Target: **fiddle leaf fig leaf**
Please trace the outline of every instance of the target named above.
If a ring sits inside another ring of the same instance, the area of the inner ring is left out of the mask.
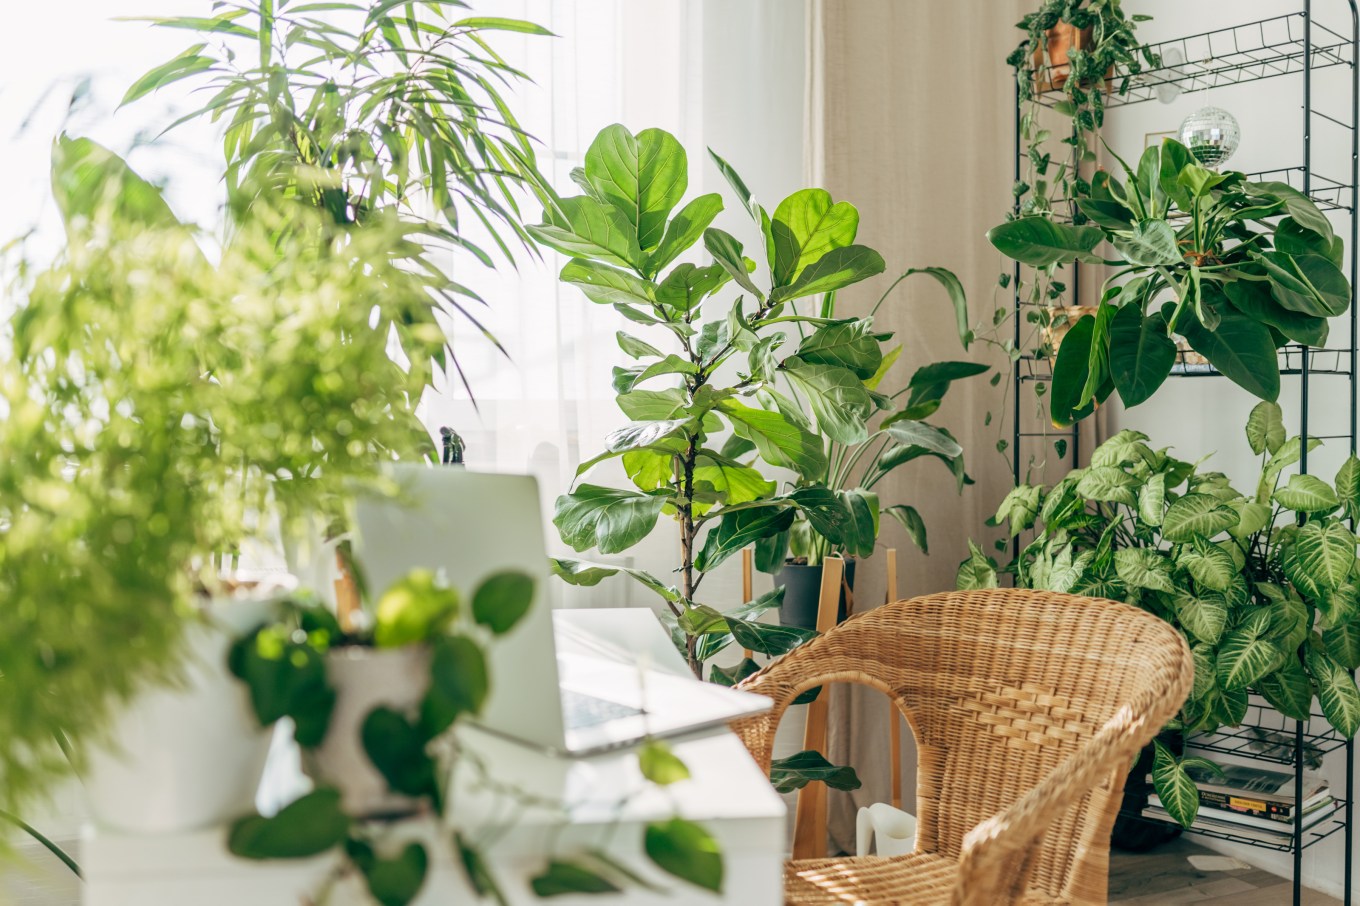
[[[781,370],[804,394],[817,421],[817,429],[838,443],[855,444],[865,441],[868,436],[866,424],[876,407],[863,383],[854,373],[846,368],[808,362],[798,357],[792,357],[784,362]]]
[[[583,259],[574,259],[565,265],[560,274],[560,280],[578,286],[589,300],[600,304],[653,306],[656,302],[657,289],[655,285],[621,269],[597,262]]]
[[[717,526],[709,530],[702,547],[695,558],[694,566],[702,572],[709,571],[743,548],[759,540],[786,530],[791,526],[794,519],[794,510],[786,505],[742,509],[722,516]]]
[[[885,268],[885,262],[879,253],[865,246],[851,245],[833,249],[805,267],[792,284],[776,288],[771,294],[771,302],[783,302],[807,296],[833,292],[883,272]]]
[[[829,324],[819,328],[804,339],[799,346],[796,354],[804,362],[843,368],[852,372],[862,383],[875,375],[883,359],[880,340],[887,335],[874,334],[872,317]]]
[[[584,169],[586,177],[600,195],[624,216],[632,228],[634,240],[641,251],[651,251],[661,242],[667,218],[687,189],[687,156],[682,146],[671,134],[659,129],[647,129],[634,136],[623,126],[616,124],[607,127],[599,133],[586,152]]]
[[[659,245],[649,257],[647,263],[648,273],[657,273],[698,242],[714,219],[723,209],[722,197],[716,193],[710,193],[693,199],[683,207],[669,223]]]
[[[734,400],[724,400],[717,409],[732,422],[737,433],[753,442],[762,459],[772,465],[792,468],[804,477],[814,477],[826,468],[825,454],[819,438],[792,422],[783,413],[748,407]]]
[[[603,554],[616,553],[628,549],[648,535],[654,527],[667,498],[659,494],[645,494],[583,483],[571,493],[557,498],[553,521],[564,541],[579,552],[596,546]]]
[[[860,789],[862,783],[852,767],[835,765],[818,752],[811,750],[805,750],[790,756],[773,760],[771,764],[770,779],[777,792],[784,794],[796,791],[814,781],[823,781],[831,790],[850,791]]]
[[[705,247],[713,257],[741,287],[762,301],[765,297],[751,279],[747,259],[743,256],[741,243],[729,234],[717,228],[709,228],[703,233]]]
[[[790,285],[807,266],[832,250],[850,245],[854,240],[859,225],[859,213],[849,202],[833,203],[829,193],[819,188],[809,188],[795,192],[779,204],[774,213],[771,228],[774,242],[775,260],[772,270],[775,287]]]

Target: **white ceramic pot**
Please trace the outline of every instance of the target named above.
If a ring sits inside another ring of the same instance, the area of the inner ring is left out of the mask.
[[[307,773],[316,783],[334,786],[341,792],[344,810],[352,816],[396,815],[413,811],[418,804],[411,798],[391,792],[384,778],[373,766],[364,749],[361,737],[362,723],[376,707],[385,706],[404,713],[413,713],[429,683],[430,652],[427,646],[408,646],[390,649],[356,647],[336,648],[327,656],[327,676],[336,693],[336,703],[325,739],[305,763]]]
[[[251,812],[268,753],[272,729],[261,728],[250,706],[248,689],[227,670],[226,659],[232,640],[265,620],[278,594],[277,588],[251,598],[214,601],[208,609],[210,620],[188,627],[184,643],[187,651],[183,685],[149,687],[134,696],[115,718],[110,746],[93,751],[84,784],[92,816],[99,825],[126,833],[160,834],[200,829],[223,823]]]

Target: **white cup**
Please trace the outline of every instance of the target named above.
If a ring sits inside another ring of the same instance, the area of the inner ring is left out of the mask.
[[[896,856],[908,854],[914,850],[917,822],[915,816],[882,802],[859,809],[857,817],[857,856],[869,856],[871,847],[878,856]]]

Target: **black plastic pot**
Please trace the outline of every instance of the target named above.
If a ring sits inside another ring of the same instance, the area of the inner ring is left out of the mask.
[[[821,565],[813,566],[788,561],[775,576],[775,586],[785,586],[785,594],[779,609],[781,625],[815,630],[823,569]],[[845,594],[847,586],[853,589],[856,561],[848,558],[845,562],[844,578],[838,604],[837,623],[843,621],[846,616],[847,603]]]

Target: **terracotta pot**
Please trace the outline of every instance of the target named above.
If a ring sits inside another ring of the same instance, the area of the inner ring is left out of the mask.
[[[1036,49],[1033,56],[1034,68],[1035,92],[1039,94],[1063,88],[1070,74],[1069,51],[1074,50],[1087,50],[1094,44],[1093,28],[1078,29],[1068,23],[1060,23],[1046,32],[1046,50]],[[1105,91],[1110,92],[1113,84],[1113,67],[1105,77]]]
[[[336,703],[325,739],[305,763],[306,772],[315,781],[333,786],[341,791],[344,810],[352,816],[396,816],[417,811],[418,801],[390,791],[385,779],[373,766],[363,746],[361,732],[364,721],[375,708],[385,706],[404,713],[414,712],[429,685],[430,652],[428,647],[412,645],[394,649],[377,649],[354,646],[335,649],[327,655],[327,676],[336,694]]]
[[[275,589],[256,598],[213,601],[206,609],[211,618],[187,628],[186,637],[187,659],[182,684],[171,687],[148,687],[128,702],[115,718],[110,744],[93,751],[84,784],[92,816],[102,826],[130,833],[160,834],[190,831],[220,824],[253,811],[273,732],[260,726],[250,705],[248,689],[227,670],[226,659],[232,640],[263,622],[280,593]]]

